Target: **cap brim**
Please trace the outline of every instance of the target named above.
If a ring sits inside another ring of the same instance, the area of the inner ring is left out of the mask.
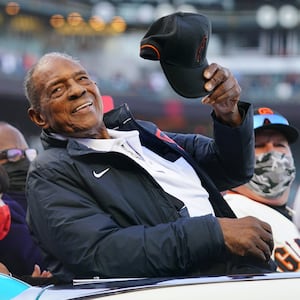
[[[292,126],[288,125],[280,124],[267,124],[256,128],[255,131],[258,131],[264,129],[270,129],[278,131],[282,133],[287,139],[290,144],[295,143],[297,140],[299,136],[298,130]]]
[[[205,59],[202,65],[196,68],[186,68],[178,66],[171,65],[160,61],[161,65],[166,77],[170,84],[173,89],[180,95],[187,98],[194,98],[203,97],[209,94],[209,92],[205,90],[204,85],[206,81],[203,75],[203,71],[208,65],[207,59]]]

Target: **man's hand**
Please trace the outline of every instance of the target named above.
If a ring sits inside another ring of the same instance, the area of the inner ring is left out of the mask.
[[[271,226],[269,224],[251,216],[238,219],[224,218],[218,218],[220,224],[222,229],[224,238],[225,244],[227,248],[231,253],[241,256],[254,256],[264,261],[269,261],[274,245]]]
[[[48,278],[52,277],[52,273],[49,271],[44,270],[44,271],[41,272],[41,270],[39,266],[40,265],[35,264],[34,267],[34,268],[33,272],[31,276],[33,277],[37,277]]]
[[[2,263],[0,263],[0,273],[7,274],[5,275],[10,275],[10,273],[6,266]]]
[[[217,64],[213,63],[205,69],[203,76],[207,79],[207,81],[204,86],[206,90],[212,92],[206,96],[202,99],[202,103],[212,105],[215,112],[217,118],[221,121],[231,126],[237,126],[241,124],[242,119],[238,110],[237,104],[240,98],[241,89],[237,81],[230,71],[226,68],[224,68]]]

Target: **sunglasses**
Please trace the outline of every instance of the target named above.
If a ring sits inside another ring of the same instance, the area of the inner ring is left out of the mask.
[[[280,115],[272,114],[263,114],[261,115],[254,115],[254,129],[255,129],[262,126],[270,124],[276,124],[289,125],[287,119]]]
[[[1,151],[0,152],[0,160],[5,159],[6,159],[10,162],[14,162],[18,161],[26,156],[29,161],[32,161],[37,155],[37,150],[32,148],[24,149],[26,150],[20,149],[15,148],[13,149],[9,149]]]

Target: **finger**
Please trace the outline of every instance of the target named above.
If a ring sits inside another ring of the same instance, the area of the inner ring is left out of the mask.
[[[260,260],[264,262],[266,261],[266,256],[262,246],[257,246],[257,243],[254,243],[254,244],[250,246],[246,249],[245,248],[245,253],[241,256],[251,256],[255,257]]]
[[[34,267],[33,274],[32,272],[32,277],[36,277],[40,276],[41,271],[39,265],[35,264]]]
[[[215,104],[215,100],[213,99],[208,95],[201,99],[202,104],[208,104],[212,105]]]
[[[218,86],[226,81],[230,78],[234,78],[233,77],[228,69],[224,68],[220,68],[216,70],[216,71],[210,79],[208,79],[204,86],[207,91],[211,91],[215,89]]]
[[[271,228],[267,228],[262,231],[260,235],[262,240],[268,245],[271,251],[273,250],[274,246],[274,242]]]
[[[267,237],[269,238],[262,238],[262,239],[268,246],[271,252],[273,251],[274,247],[274,241],[272,237]]]
[[[261,243],[257,246],[257,247],[263,255],[264,259],[265,262],[266,260],[266,262],[270,260],[272,252],[270,249],[269,245],[267,243],[263,242]]]
[[[204,71],[203,74],[204,78],[208,80],[212,78],[217,71],[217,70],[221,69],[221,66],[215,63],[210,64]]]
[[[44,270],[41,274],[41,277],[46,278],[47,278],[51,277],[51,273],[48,271]]]
[[[52,273],[49,271],[47,271],[47,278],[48,278],[52,277]]]
[[[264,229],[265,230],[270,233],[272,234],[272,228],[269,223],[263,222],[262,220],[262,226]]]
[[[264,243],[255,243],[257,244],[252,247],[249,247],[247,253],[245,253],[246,256],[250,255],[255,257],[260,260],[264,262],[269,261],[271,254],[271,253],[268,246]]]
[[[214,98],[215,101],[218,102],[239,97],[241,90],[240,86],[239,85],[235,79],[229,79],[224,82],[216,88],[215,89],[210,95],[210,97]]]
[[[223,88],[221,89],[217,88],[213,93],[204,97],[201,101],[204,104],[208,104],[212,105],[217,103],[221,103],[230,100],[228,101],[238,102],[240,94],[240,88],[235,87],[237,86],[232,86],[232,87],[225,92],[224,92]]]
[[[210,94],[205,97],[203,102],[205,103],[220,102],[226,101],[234,99],[239,99],[241,91],[241,88],[236,80],[232,78],[230,78],[215,88],[214,89]]]

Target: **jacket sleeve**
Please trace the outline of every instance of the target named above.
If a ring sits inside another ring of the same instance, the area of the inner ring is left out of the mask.
[[[7,234],[3,240],[0,240],[0,252],[1,262],[6,265],[6,266],[13,275],[19,275],[24,274],[28,275],[32,273],[34,268],[34,264],[38,264],[41,268],[41,270],[45,270],[44,260],[43,259],[42,254],[39,248],[32,238],[32,237],[26,222],[26,209],[24,209],[21,203],[21,197],[14,199],[12,194],[4,194],[3,199],[9,208],[10,214],[10,220],[9,222],[10,226]]]
[[[42,247],[48,255],[50,271],[59,278],[68,281],[74,277],[81,278],[96,276],[104,277],[156,277],[186,274],[196,267],[205,270],[207,265],[214,264],[217,259],[221,259],[224,252],[224,241],[220,226],[216,218],[210,215],[192,218],[179,218],[170,222],[157,222],[157,225],[146,225],[142,222],[125,227],[115,220],[119,210],[116,207],[113,215],[102,209],[100,201],[95,200],[96,196],[84,185],[80,175],[68,165],[58,161],[56,170],[54,165],[39,167],[29,173],[27,188],[29,224]],[[119,197],[118,193],[106,186],[106,190],[101,197]]]
[[[243,115],[243,121],[240,126],[232,128],[219,122],[212,113],[214,128],[214,134],[213,139],[201,135],[185,134],[174,134],[166,133],[191,155],[198,165],[201,168],[208,174],[220,191],[222,191],[245,183],[249,181],[253,175],[254,169],[254,159],[255,155],[253,121],[253,109],[250,104],[243,102],[239,102],[239,108]]]
[[[1,240],[6,236],[9,231],[11,223],[11,218],[9,208],[5,203],[4,205],[0,205],[0,240]]]

